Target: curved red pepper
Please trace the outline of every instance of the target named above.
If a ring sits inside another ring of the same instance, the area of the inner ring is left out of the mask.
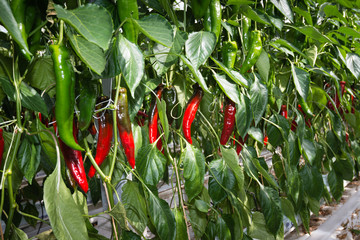
[[[3,134],[3,130],[4,129],[0,128],[0,165],[1,167],[3,153],[4,151],[4,141]]]
[[[282,105],[281,108],[281,115],[285,117],[287,120],[288,116],[287,107],[286,105]]]
[[[69,147],[58,137],[59,143],[60,148],[64,158],[66,164],[73,178],[82,190],[86,193],[87,193],[88,189],[88,184],[84,167],[83,162],[81,151],[75,150]],[[78,131],[76,126],[77,125],[73,124],[73,135],[76,142],[77,144],[77,136],[76,136]],[[56,125],[54,125],[55,130],[56,129]]]
[[[192,144],[191,133],[191,128],[192,122],[193,122],[202,98],[204,93],[202,89],[200,88],[198,84],[197,83],[194,87],[194,92],[192,96],[188,102],[184,113],[183,122],[182,129],[183,127],[183,133],[186,140],[191,144]]]
[[[225,112],[224,115],[224,124],[220,140],[220,144],[223,145],[225,145],[234,129],[235,125],[235,116],[236,110],[235,103],[231,100],[228,98],[226,98]]]
[[[160,135],[158,132],[158,115],[157,102],[155,97],[152,101],[150,109],[149,120],[149,139],[151,144],[155,142],[158,138]],[[156,93],[156,97],[160,99],[163,91],[164,87],[163,85],[160,85],[155,89]],[[160,138],[157,143],[157,147],[160,151],[162,148],[162,142]]]
[[[264,139],[264,145],[265,147],[268,143],[268,136],[265,136]]]
[[[243,148],[243,146],[246,141],[248,137],[247,133],[244,139],[240,136],[239,135],[238,142],[236,142],[236,151],[238,155],[239,155]]]
[[[105,112],[100,112],[97,114],[98,118],[99,132],[97,143],[95,159],[95,162],[100,166],[103,162],[107,156],[109,152],[111,147],[111,143],[113,136],[113,126],[112,115],[110,111],[108,110],[103,111]],[[98,102],[102,103],[98,109],[102,108],[106,106],[106,102],[109,98],[105,96],[99,98]],[[96,171],[95,167],[91,165],[88,175],[91,178],[95,175]]]
[[[117,105],[117,125],[120,137],[121,143],[123,147],[125,154],[130,165],[133,169],[135,166],[135,147],[134,140],[132,132],[131,123],[128,109],[128,105],[127,92],[125,88],[120,88]]]
[[[298,106],[298,110],[302,113],[305,119],[305,124],[306,122],[307,127],[311,128],[311,120],[308,118],[307,118],[305,113],[302,108],[300,104]]]

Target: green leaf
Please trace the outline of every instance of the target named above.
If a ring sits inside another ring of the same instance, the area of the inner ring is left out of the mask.
[[[48,88],[52,85],[55,85],[56,82],[54,73],[53,62],[51,58],[51,56],[45,56],[43,57],[35,58],[31,65],[30,66],[27,74],[26,75],[26,80],[29,85],[42,91],[46,89],[48,89],[47,93],[50,97],[54,97],[55,93],[55,86],[51,89]]]
[[[212,198],[214,205],[216,205],[222,201],[227,197],[227,192],[226,190],[230,191],[234,189],[235,183],[235,178],[230,168],[226,165],[224,160],[223,159],[219,159],[217,160],[213,160],[209,165],[209,166],[211,170],[210,174],[211,176],[209,180],[209,185],[208,189],[210,197]],[[227,189],[225,190],[223,188],[223,187]],[[221,185],[218,184],[220,183]]]
[[[313,40],[318,41],[322,43],[330,43],[335,44],[334,42],[327,37],[320,33],[318,29],[317,29],[313,26],[312,26],[306,25],[308,26],[296,27],[290,26],[292,27],[303,34],[309,37],[315,39]]]
[[[336,201],[340,201],[343,191],[344,191],[343,180],[340,175],[341,174],[335,174],[337,173],[333,170],[331,170],[328,175],[327,179],[329,184],[330,190],[330,191],[332,195]]]
[[[111,38],[112,37],[113,25],[112,19],[110,13],[104,8],[98,5],[92,4],[88,4],[79,7],[73,10],[66,10],[59,5],[55,4],[54,7],[57,13],[57,17],[73,27],[80,34],[87,40],[92,43],[96,44],[104,50],[108,49]]]
[[[253,83],[250,88],[250,96],[251,106],[255,123],[255,126],[259,123],[266,109],[267,104],[268,100],[268,91],[266,86],[260,82],[258,78],[255,77],[255,81]]]
[[[13,230],[10,240],[27,240],[28,238],[27,234],[22,230],[16,227],[13,227]]]
[[[208,223],[207,217],[207,213],[198,210],[194,205],[195,204],[190,204],[189,207],[189,216],[192,228],[196,237],[199,239],[202,237],[205,231],[206,227]],[[206,188],[203,188],[201,193],[198,195],[197,199],[199,199],[210,205],[210,198],[209,196]]]
[[[275,189],[268,187],[261,187],[260,190],[260,204],[265,218],[266,224],[270,232],[275,236],[277,236],[276,235],[280,229],[282,222],[283,217],[281,209],[281,204],[280,199],[278,193]]]
[[[147,36],[150,39],[158,43],[168,47],[172,47],[171,46],[173,42],[173,28],[172,28],[170,23],[162,16],[158,14],[151,14],[149,15],[144,17],[139,20],[132,19],[136,24],[141,32]]]
[[[164,99],[163,99],[160,101],[157,97],[156,99],[157,103],[157,107],[162,128],[164,132],[165,139],[168,139],[169,137],[169,128],[168,119],[166,113],[166,103]]]
[[[258,239],[275,240],[274,236],[269,232],[266,226],[266,222],[263,213],[257,211],[252,214],[252,223],[249,228],[247,234],[252,238]]]
[[[287,0],[271,0],[271,1],[280,12],[292,22],[294,22],[293,15],[293,13],[289,4]]]
[[[359,55],[358,55],[354,53],[347,53],[346,56],[346,65],[347,67],[356,79],[359,79],[360,75],[360,59]]]
[[[332,129],[334,133],[340,142],[343,142],[344,136],[345,134],[343,130],[343,125],[341,117],[337,114],[334,114],[330,111],[328,111],[330,118]]]
[[[318,49],[316,45],[312,45],[311,47],[306,50],[306,54],[307,58],[309,61],[311,66],[314,67],[315,65],[318,54]]]
[[[81,36],[75,34],[70,31],[66,31],[66,34],[70,41],[72,47],[80,58],[91,70],[100,75],[104,70],[105,68],[106,62],[105,55],[103,51],[100,47],[95,44],[88,41],[84,38]]]
[[[250,100],[247,96],[242,93],[240,93],[240,104],[237,105],[237,110],[235,115],[236,123],[237,130],[240,136],[244,139],[244,138],[247,133],[251,123],[253,119],[253,116],[251,110],[251,104]]]
[[[156,144],[151,144],[143,146],[139,151],[138,156],[136,162],[136,166],[137,170],[145,183],[146,184],[155,187],[158,183],[162,177],[165,170],[166,159],[162,153],[157,149]]]
[[[301,145],[302,150],[302,154],[306,160],[308,160],[311,165],[313,165],[316,155],[316,148],[313,142],[309,140],[304,138]]]
[[[204,213],[208,213],[209,209],[209,208],[208,204],[204,201],[200,199],[196,199],[195,202],[195,206],[198,211],[199,209],[199,211]]]
[[[263,139],[264,139],[262,131],[258,128],[252,127],[251,126],[248,132],[249,136],[250,136],[255,140],[261,144],[263,144]]]
[[[118,38],[118,53],[117,51],[118,58],[117,60],[122,72],[126,82],[131,92],[131,96],[135,98],[135,91],[138,86],[143,78],[145,66],[143,57],[142,53],[136,44],[131,42],[121,35],[119,35]]]
[[[24,139],[23,139],[18,151],[17,156],[19,164],[20,169],[26,178],[29,182],[31,184],[40,164],[40,159],[41,147],[40,142],[37,136],[35,135],[25,135]]]
[[[131,225],[135,228],[138,233],[143,233],[146,227],[148,219],[147,216],[146,204],[144,196],[140,192],[138,183],[130,181],[127,181],[122,188],[122,192],[121,197],[123,203],[126,210],[126,215]]]
[[[249,83],[247,79],[239,72],[226,67],[225,65],[216,59],[210,56],[211,59],[218,65],[221,70],[225,72],[225,74],[237,84],[241,86],[243,86],[247,88],[249,87]]]
[[[198,69],[194,68],[194,67],[190,61],[183,55],[181,55],[180,58],[182,61],[189,69],[193,75],[193,78],[194,76],[196,82],[200,85],[203,90],[207,92],[210,92],[208,88],[204,78],[203,77],[201,73]]]
[[[308,196],[316,200],[320,200],[322,196],[324,185],[322,176],[320,172],[316,166],[310,166],[306,164],[300,171],[300,175],[303,187]]]
[[[284,39],[278,39],[270,43],[273,46],[277,48],[279,48],[278,45],[280,45],[287,48],[288,49],[292,51],[297,53],[303,57],[307,59],[308,58],[307,55],[306,55],[299,49],[294,45],[288,41]]]
[[[227,225],[223,218],[219,216],[218,216],[216,224],[216,234],[217,238],[215,239],[230,240],[231,240],[231,234],[230,230]]]
[[[256,63],[256,66],[261,77],[261,79],[263,79],[266,83],[268,80],[270,69],[270,60],[267,52],[263,49],[262,50],[261,54]]]
[[[302,69],[291,64],[292,75],[296,89],[300,96],[306,101],[309,91],[310,80],[310,76],[308,72],[303,69]]]
[[[49,175],[45,181],[44,186],[44,198],[45,208],[47,213],[49,217],[50,223],[54,233],[57,239],[88,239],[88,235],[85,222],[83,217],[72,196],[69,189],[66,186],[61,177],[59,166],[57,165],[53,173]]]
[[[239,164],[239,158],[236,152],[233,148],[228,149],[221,146],[221,150],[222,156],[228,166],[233,172],[240,188],[243,188],[244,179],[244,175],[242,167]]]
[[[32,55],[29,50],[27,44],[23,38],[19,29],[18,26],[17,22],[12,13],[12,11],[9,5],[9,2],[5,0],[0,0],[0,10],[1,8],[0,15],[0,21],[4,26],[15,41],[20,47],[27,55],[32,56]]]
[[[25,207],[22,211],[33,216],[38,217],[39,215],[39,213],[35,205],[31,204],[28,202],[27,202]],[[24,214],[24,217],[27,223],[31,225],[32,227],[36,227],[37,221],[37,220],[31,217],[25,216]]]
[[[20,95],[22,106],[31,110],[35,111],[40,112],[46,117],[48,116],[47,108],[45,103],[43,99],[36,91],[36,90],[29,86],[24,82],[21,82],[20,89]],[[12,101],[16,101],[16,92],[15,88],[10,81],[6,77],[0,76],[0,83],[3,89],[6,94]]]
[[[313,101],[320,109],[321,110],[323,110],[327,104],[327,100],[326,93],[323,89],[317,86],[313,85],[311,85],[311,89]]]
[[[285,216],[290,219],[290,221],[295,225],[296,229],[298,225],[297,224],[295,213],[295,210],[290,200],[289,200],[286,198],[282,197],[280,198],[281,202],[281,209]]]
[[[192,145],[186,142],[186,147],[181,154],[180,161],[183,162],[184,166],[185,191],[188,197],[189,201],[190,201],[199,194],[202,190],[204,182],[205,168],[205,158],[202,152],[198,149]]]
[[[357,31],[353,28],[342,26],[340,28],[336,30],[336,31],[352,37],[355,38],[360,38],[360,32]],[[341,17],[341,12],[340,15]]]
[[[51,172],[55,167],[56,163],[56,152],[54,139],[56,142],[56,138],[54,133],[52,132],[47,128],[37,119],[36,124],[37,122],[37,129],[39,132],[39,137],[41,144],[42,151],[47,155],[50,161],[46,163],[50,165]],[[51,134],[49,133],[53,133],[53,137]]]
[[[173,208],[172,211],[175,217],[176,225],[176,235],[175,240],[187,240],[188,238],[187,233],[187,229],[183,213],[181,209],[179,208]]]
[[[312,17],[309,11],[306,11],[302,9],[301,8],[296,6],[296,7],[293,8],[293,11],[299,15],[302,15],[300,16],[304,17],[305,20],[307,24],[312,25],[313,25]]]
[[[341,176],[341,178],[348,181],[352,181],[352,180],[354,176],[354,169],[353,164],[349,158],[344,158],[343,157],[336,159],[336,160],[333,164],[333,168],[337,174]]]
[[[114,220],[118,223],[121,228],[121,229],[130,230],[127,224],[126,217],[126,211],[123,204],[119,201],[108,213],[109,215],[113,217]]]
[[[217,74],[214,72],[213,74],[214,78],[220,87],[226,95],[228,97],[234,102],[237,104],[240,104],[239,96],[240,94],[237,85],[230,82],[226,79],[226,76]]]
[[[169,206],[166,201],[163,200],[154,195],[152,192],[149,192],[148,203],[148,207],[150,219],[151,221],[155,227],[160,239],[167,240],[171,240],[175,238],[176,231],[175,218],[172,212],[171,211]]]
[[[250,18],[250,19],[263,24],[271,25],[271,22],[269,18],[266,14],[259,11],[255,9],[252,9],[250,6],[246,5],[241,5],[239,11],[247,17]]]
[[[195,32],[191,33],[185,43],[185,46],[186,56],[194,66],[195,69],[197,69],[202,65],[205,63],[205,62],[209,57],[213,51],[215,47],[216,43],[216,37],[214,33],[203,31],[199,31],[201,32]]]

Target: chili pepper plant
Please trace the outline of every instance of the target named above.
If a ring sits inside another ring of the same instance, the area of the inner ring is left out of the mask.
[[[358,1],[290,0],[239,1],[231,0],[0,0],[0,214],[2,239],[26,239],[33,237],[40,239],[119,239],[200,239],[284,239],[284,219],[288,219],[298,228],[300,218],[306,232],[310,232],[310,214],[318,214],[321,203],[341,200],[345,182],[359,177],[360,149],[359,79],[360,75],[360,5]],[[98,215],[107,215],[111,232],[102,236],[92,221]],[[34,236],[23,228],[29,223],[40,235]],[[165,187],[172,193],[169,199],[161,192]],[[102,211],[94,216],[90,205]]]

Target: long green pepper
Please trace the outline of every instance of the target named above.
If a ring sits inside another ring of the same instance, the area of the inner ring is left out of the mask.
[[[260,31],[256,30],[253,30],[251,34],[251,40],[250,47],[247,54],[240,71],[243,75],[245,73],[252,68],[252,67],[256,62],[260,56],[262,51],[262,46],[261,35]]]
[[[73,119],[74,115],[75,95],[75,75],[71,64],[69,60],[69,53],[66,47],[58,45],[51,45],[50,49],[52,53],[52,57],[56,81],[56,92],[55,115],[57,123],[57,127],[60,139],[69,147],[75,150],[84,151],[84,150],[75,140],[73,134]]]
[[[117,0],[117,6],[119,18],[121,22],[125,21],[128,18],[139,19],[138,5],[136,0]],[[137,27],[136,26],[132,21],[128,20],[128,21],[124,23],[122,27],[124,35],[128,40],[134,43],[137,43],[138,31]]]
[[[211,0],[208,8],[205,14],[204,19],[204,27],[206,31],[213,32],[216,36],[216,37],[218,41],[221,31],[222,11],[221,7],[220,0]]]
[[[249,50],[250,46],[250,42],[251,34],[250,30],[251,26],[251,19],[250,19],[245,16],[243,16],[242,21],[242,36],[243,46],[245,50],[245,51]]]
[[[233,68],[235,64],[237,51],[238,50],[236,41],[229,41],[223,43],[222,52],[222,57],[224,65],[228,68]]]

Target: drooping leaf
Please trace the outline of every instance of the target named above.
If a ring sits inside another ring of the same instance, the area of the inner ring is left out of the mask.
[[[121,202],[118,202],[108,213],[109,215],[113,217],[114,220],[118,223],[121,228],[125,230],[129,230],[128,226],[127,225],[126,216],[126,212],[124,206]]]
[[[251,105],[253,116],[255,122],[255,126],[260,122],[261,118],[265,111],[267,105],[268,99],[268,91],[266,86],[260,82],[258,78],[255,77],[255,81],[253,83],[250,88],[250,97]]]
[[[215,73],[213,75],[218,84],[223,91],[231,100],[237,104],[240,104],[240,102],[239,98],[240,94],[236,84],[234,84],[228,81],[224,75],[220,75]]]
[[[343,181],[343,179],[333,170],[329,172],[327,179],[329,184],[330,190],[330,191],[332,195],[336,201],[339,201],[341,197],[344,190]]]
[[[199,194],[202,190],[204,182],[205,168],[205,158],[202,152],[198,149],[186,141],[186,147],[181,154],[180,159],[183,163],[184,167],[185,191],[190,201]]]
[[[295,214],[295,210],[290,200],[286,199],[288,198],[281,197],[281,207],[282,211],[286,217],[290,219],[290,220],[295,226],[297,229],[297,223]]]
[[[188,239],[187,233],[187,229],[182,210],[179,208],[173,208],[172,211],[175,217],[176,225],[176,236],[175,240],[184,240]]]
[[[235,115],[236,123],[237,130],[240,136],[244,139],[244,138],[247,133],[251,123],[253,119],[253,116],[251,110],[251,106],[250,99],[245,95],[241,93],[240,94],[240,103],[236,106],[237,110]]]
[[[317,29],[313,26],[306,25],[308,26],[296,27],[292,27],[294,28],[298,31],[311,38],[322,43],[334,43],[333,41],[326,36],[320,33],[318,29]]]
[[[110,13],[104,8],[98,5],[94,4],[87,4],[83,6],[77,8],[73,10],[66,10],[59,5],[54,4],[54,7],[56,11],[58,18],[63,20],[67,23],[71,25],[80,34],[87,40],[99,46],[104,50],[108,49],[113,29],[113,24]]]
[[[256,66],[261,77],[264,81],[265,82],[267,82],[269,77],[270,67],[270,60],[267,52],[263,49],[262,50],[261,54],[256,63]]]
[[[17,156],[19,162],[19,166],[22,172],[26,178],[29,182],[31,184],[34,177],[38,169],[40,162],[41,147],[40,142],[37,136],[36,135],[32,135],[30,136],[26,135],[24,139],[23,139],[18,151]]]
[[[201,32],[195,32],[191,33],[185,43],[185,46],[186,56],[194,66],[195,69],[198,69],[206,61],[213,51],[215,47],[216,43],[216,37],[214,33],[203,31],[199,31]]]
[[[302,98],[306,100],[309,92],[310,78],[310,76],[308,72],[303,69],[302,69],[291,64],[291,68],[292,72],[293,80],[297,91]]]
[[[249,81],[239,72],[228,68],[222,63],[216,59],[210,56],[211,59],[218,65],[221,70],[225,72],[225,74],[237,84],[241,86],[243,86],[247,88],[249,87]]]
[[[294,21],[293,16],[293,14],[290,6],[287,0],[271,0],[271,1],[280,12],[285,16],[292,22]]]
[[[201,73],[198,69],[194,68],[194,67],[190,61],[183,55],[181,55],[180,58],[182,61],[189,69],[193,75],[193,76],[195,79],[195,80],[201,87],[204,91],[209,92],[209,89]]]
[[[52,229],[57,239],[87,239],[88,235],[85,222],[83,217],[72,196],[69,189],[66,186],[61,177],[59,166],[57,165],[53,173],[49,175],[44,184],[44,198],[45,208],[49,218]]]
[[[139,173],[143,180],[147,185],[155,187],[158,183],[162,177],[165,170],[166,159],[162,153],[157,149],[156,144],[149,144],[144,146],[139,150],[138,155],[136,161],[136,167]]]
[[[359,79],[360,75],[360,59],[359,55],[358,55],[354,53],[347,53],[346,56],[346,65],[347,67],[356,79]]]

